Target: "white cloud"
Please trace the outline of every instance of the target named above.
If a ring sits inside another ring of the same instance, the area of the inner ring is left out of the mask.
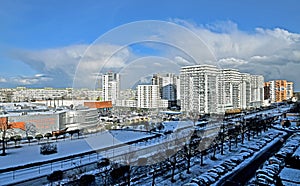
[[[226,22],[221,22],[210,25],[197,25],[181,20],[174,20],[178,23],[185,26],[195,32],[213,52],[220,66],[221,67],[232,68],[236,68],[242,71],[251,73],[264,75],[266,80],[277,79],[288,79],[296,82],[295,86],[297,90],[300,90],[300,81],[298,77],[299,70],[296,67],[300,66],[300,34],[296,33],[292,33],[286,30],[279,28],[271,29],[257,28],[252,32],[245,32],[238,29],[238,26],[230,21]],[[174,38],[174,40],[182,38],[179,35],[169,36]]]
[[[0,77],[0,83],[6,83],[7,81],[7,79],[2,77]]]
[[[250,32],[241,31],[236,23],[228,21],[205,25],[199,25],[182,20],[175,19],[174,22],[184,26],[195,33],[197,37],[192,37],[190,33],[174,29],[158,30],[157,33],[149,33],[149,38],[158,41],[175,44],[167,47],[161,47],[158,49],[166,51],[160,53],[162,57],[172,60],[175,64],[181,66],[194,64],[192,60],[197,60],[200,64],[212,62],[224,68],[235,68],[239,69],[243,72],[247,72],[255,74],[261,74],[265,76],[266,80],[275,79],[286,79],[295,81],[296,89],[300,90],[300,80],[298,80],[298,71],[300,64],[300,34],[290,32],[280,28],[269,29],[257,28]],[[72,82],[77,68],[81,75],[76,77],[80,85],[86,85],[94,81],[98,77],[94,75],[100,73],[103,66],[106,69],[123,69],[124,74],[136,73],[133,69],[141,71],[142,67],[138,68],[138,64],[129,67],[130,60],[136,60],[137,56],[133,59],[134,52],[127,47],[117,52],[116,51],[120,46],[109,44],[102,45],[94,45],[85,52],[89,45],[76,45],[59,48],[36,51],[15,51],[14,56],[25,63],[29,65],[39,73],[44,74],[51,74],[53,84],[60,84],[66,86],[72,86]],[[144,75],[148,74],[159,67],[167,66],[168,69],[171,65],[168,66],[156,63],[154,65],[150,63],[145,66],[148,70]],[[203,41],[200,46],[195,44],[198,36]],[[24,84],[35,80],[24,80]],[[78,66],[80,59],[82,63]],[[160,30],[162,34],[159,34]]]
[[[175,56],[174,59],[174,61],[176,61],[178,65],[184,66],[191,65],[192,65],[192,63],[186,59],[181,56]]]
[[[76,45],[59,48],[42,50],[40,51],[33,51],[17,50],[13,52],[14,57],[22,61],[30,66],[38,72],[46,74],[50,74],[53,79],[53,86],[72,86],[73,78],[77,69],[78,74],[84,75],[84,77],[77,77],[80,81],[79,84],[84,86],[84,84],[91,81],[95,81],[96,77],[94,74],[98,74],[101,67],[105,66],[105,68],[119,68],[124,66],[126,59],[131,53],[125,48],[117,53],[112,53],[118,47],[116,46],[105,44],[107,45],[93,45],[86,53],[85,51],[90,46],[86,45]],[[24,79],[23,80],[16,78],[20,83],[27,84],[34,84],[35,80]],[[35,75],[40,77],[40,74]]]
[[[25,86],[26,85],[33,85],[37,86],[39,85],[41,86],[48,82],[52,81],[52,78],[47,76],[48,75],[40,74],[36,74],[33,76],[26,76],[14,77],[10,78],[7,82],[17,85]]]

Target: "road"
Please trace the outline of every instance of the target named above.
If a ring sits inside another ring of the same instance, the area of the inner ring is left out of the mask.
[[[244,185],[254,176],[256,171],[263,163],[277,152],[281,148],[283,144],[286,140],[291,134],[292,133],[289,133],[282,138],[285,140],[280,140],[275,143],[269,147],[266,151],[262,152],[254,159],[245,166],[233,172],[220,180],[217,185],[224,186],[237,186]]]

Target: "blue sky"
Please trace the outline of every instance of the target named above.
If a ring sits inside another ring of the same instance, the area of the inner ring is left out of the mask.
[[[300,64],[298,60],[300,25],[299,1],[295,0],[280,1],[268,0],[261,1],[253,0],[236,1],[232,0],[214,0],[206,1],[196,0],[178,1],[164,0],[156,1],[126,0],[122,1],[70,0],[63,1],[59,0],[0,0],[0,21],[1,25],[0,36],[0,87],[7,87],[21,86],[36,87],[52,86],[57,87],[72,87],[72,77],[77,66],[70,67],[71,70],[64,70],[71,64],[70,59],[63,58],[66,55],[55,54],[63,50],[72,51],[81,51],[93,42],[101,35],[118,26],[135,21],[150,20],[159,20],[176,22],[193,30],[205,39],[213,36],[220,39],[220,45],[226,45],[224,35],[238,47],[247,45],[239,43],[240,38],[250,42],[255,38],[263,37],[262,41],[275,38],[275,43],[280,45],[282,41],[285,48],[277,48],[271,51],[264,52],[255,52],[238,56],[230,50],[226,55],[219,49],[214,49],[217,60],[225,60],[229,63],[235,63],[233,67],[247,72],[256,73],[250,66],[238,66],[240,60],[249,61],[264,58],[275,60],[274,69],[279,70],[281,76],[271,75],[263,68],[257,72],[266,75],[266,79],[283,78],[294,80],[291,74],[286,74],[290,68],[294,69]],[[287,52],[296,52],[295,58],[288,60],[292,63],[283,70],[279,69],[281,62],[286,63],[284,59],[285,55],[290,56]],[[218,43],[218,41],[206,39],[206,43]],[[284,50],[281,57],[276,54],[279,50]],[[265,42],[254,46],[267,46]],[[291,34],[293,44],[289,41]],[[300,90],[300,86],[296,85],[296,89]],[[258,47],[252,50],[259,51]],[[47,60],[42,56],[48,56]]]

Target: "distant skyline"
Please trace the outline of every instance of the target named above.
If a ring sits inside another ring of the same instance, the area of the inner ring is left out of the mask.
[[[198,35],[212,52],[221,68],[235,68],[243,72],[263,75],[266,81],[277,79],[285,79],[295,82],[295,90],[300,92],[300,81],[298,77],[300,66],[300,14],[298,9],[300,4],[298,0],[276,1],[267,0],[263,1],[246,0],[242,1],[235,1],[231,0],[221,1],[214,0],[208,1],[173,1],[169,0],[161,1],[142,1],[136,0],[114,1],[102,1],[90,0],[84,1],[74,0],[70,1],[48,0],[43,1],[33,0],[0,0],[0,87],[14,87],[18,86],[35,87],[72,87],[77,66],[85,51],[98,37],[117,27],[134,21],[153,20],[168,21],[186,27]],[[150,67],[151,63],[147,62],[147,56],[156,56],[153,64],[157,69],[168,66],[175,60],[187,60],[180,55],[174,56],[169,54],[175,52],[157,45],[147,43],[125,47],[114,59],[114,67],[123,67],[122,72],[131,73],[138,71],[145,76],[155,71],[155,67],[145,73],[141,73],[141,69],[136,69],[138,65]],[[116,49],[115,43],[106,43],[108,46],[100,46],[90,57],[100,60],[112,50]],[[182,37],[170,32],[169,40],[179,41]],[[124,66],[126,60],[134,60],[135,67]],[[168,56],[168,61],[163,65],[159,64]],[[178,68],[173,67],[167,72],[175,72]],[[92,68],[98,68],[97,64],[92,64]]]

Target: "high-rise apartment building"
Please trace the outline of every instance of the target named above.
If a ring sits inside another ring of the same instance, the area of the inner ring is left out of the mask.
[[[120,90],[120,79],[119,74],[111,72],[105,73],[107,74],[102,75],[102,97],[103,101],[112,101],[113,104],[115,104],[117,99],[119,98]]]
[[[168,101],[160,98],[159,87],[159,85],[138,85],[137,90],[137,107],[140,108],[151,108],[149,109],[158,108],[164,108],[168,107]]]
[[[238,70],[234,69],[223,69],[225,70],[221,70],[223,77],[223,81],[224,91],[223,96],[224,94],[224,102],[220,104],[224,104],[225,109],[240,108],[241,106],[241,87],[242,79],[241,74]]]
[[[261,106],[264,99],[264,77],[259,75],[251,75],[251,106],[255,107],[259,107]]]
[[[169,73],[165,74],[154,74],[152,78],[152,85],[158,85],[159,87],[160,98],[163,99],[168,100],[169,102],[169,106],[173,106],[176,105],[176,101],[178,97],[177,94],[177,90],[179,87],[177,88],[178,78],[175,74]]]
[[[259,107],[263,104],[264,86],[264,80],[263,76],[255,75],[251,75],[246,73],[242,73],[235,69],[218,69],[217,67],[209,65],[198,65],[194,66],[183,67],[180,74],[181,100],[181,105],[182,111],[193,112],[198,112],[199,114],[212,113],[218,113],[223,112],[229,109],[246,109],[252,107]]]
[[[280,102],[288,100],[292,98],[293,96],[293,82],[289,82],[286,80],[274,80],[272,81],[266,82],[264,85],[264,89],[269,92],[266,92],[265,95],[265,99],[269,99],[271,103],[272,102]]]
[[[287,89],[286,87],[287,93],[287,99],[286,97],[287,100],[292,98],[293,96],[294,98],[294,87],[293,89],[294,85],[293,82],[287,82]]]
[[[219,70],[217,67],[210,65],[197,65],[191,66],[182,67],[180,73],[180,83],[181,107],[182,111],[191,112],[196,112],[200,114],[211,113],[216,113],[218,110],[218,106],[219,106],[217,101],[220,94],[218,91],[218,86]]]
[[[270,89],[271,83],[269,82],[265,82],[264,85],[264,100],[266,100],[270,99],[271,95],[270,93]]]
[[[225,110],[230,109],[246,109],[250,107],[260,107],[262,103],[263,99],[263,76],[253,75],[246,73],[242,73],[235,69],[224,69],[220,70],[223,77],[223,84],[224,88],[223,93],[224,101],[219,103],[224,105]]]

